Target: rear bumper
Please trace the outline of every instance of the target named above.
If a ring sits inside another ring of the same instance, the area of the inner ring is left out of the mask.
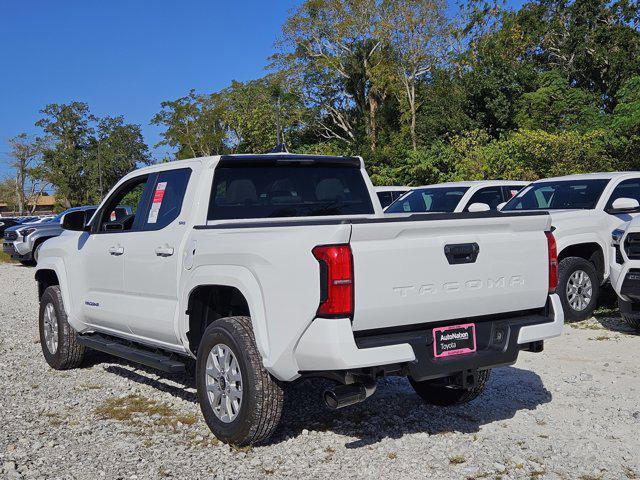
[[[417,380],[442,377],[465,370],[483,369],[512,364],[516,361],[520,350],[540,351],[544,340],[561,335],[564,317],[558,295],[551,295],[545,313],[507,317],[485,318],[476,322],[477,351],[469,354],[436,359],[433,353],[433,343],[432,326],[421,326],[396,332],[370,332],[354,336],[349,319],[316,319],[303,335],[295,351],[295,356],[300,372],[305,373],[354,370],[370,367],[394,366],[390,370],[404,371]],[[465,319],[452,322],[441,322],[437,326],[459,323],[473,322],[475,319]]]

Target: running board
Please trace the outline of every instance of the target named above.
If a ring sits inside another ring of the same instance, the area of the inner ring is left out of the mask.
[[[78,335],[78,343],[92,349],[103,352],[137,363],[159,370],[170,373],[184,373],[186,370],[185,363],[165,355],[151,351],[142,347],[138,347],[127,344],[112,338],[97,334],[88,334],[84,335]]]

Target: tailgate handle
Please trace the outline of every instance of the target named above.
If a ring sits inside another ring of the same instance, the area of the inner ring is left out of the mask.
[[[479,244],[475,243],[455,244],[449,244],[444,246],[444,252],[449,264],[456,264],[473,263],[476,261],[479,251]]]

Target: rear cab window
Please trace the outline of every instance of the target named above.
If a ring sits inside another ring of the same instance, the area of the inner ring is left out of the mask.
[[[293,160],[288,162],[240,160],[233,159],[219,164],[214,174],[207,219],[210,221],[217,220],[251,219],[356,215],[374,214],[374,210],[369,191],[359,167],[352,163],[297,162]]]

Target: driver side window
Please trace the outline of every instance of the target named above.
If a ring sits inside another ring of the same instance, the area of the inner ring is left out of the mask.
[[[148,183],[149,175],[133,178],[121,186],[108,200],[100,211],[96,219],[96,231],[100,232],[115,233],[131,231],[137,228],[138,220],[144,209],[144,203],[147,196],[145,191]]]

